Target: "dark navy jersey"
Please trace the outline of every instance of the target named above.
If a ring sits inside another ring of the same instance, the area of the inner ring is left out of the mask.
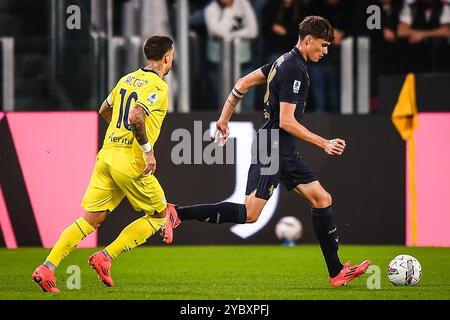
[[[305,109],[309,86],[309,78],[305,61],[298,48],[294,47],[290,52],[284,54],[271,64],[266,65],[260,68],[267,80],[267,87],[264,99],[265,119],[279,119],[280,105],[281,102],[296,104],[295,117],[300,122]]]
[[[260,68],[267,80],[267,86],[264,98],[264,128],[279,129],[279,125],[280,103],[283,102],[292,104],[296,104],[295,115],[296,120],[300,122],[306,107],[306,103],[309,87],[309,78],[305,61],[298,48],[294,47],[290,52],[284,54],[271,64],[266,65]],[[288,133],[280,129],[280,138],[289,136],[289,141],[293,143],[296,139]]]

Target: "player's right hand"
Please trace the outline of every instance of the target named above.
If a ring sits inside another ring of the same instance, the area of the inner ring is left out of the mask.
[[[143,171],[143,174],[154,174],[156,170],[156,159],[154,155],[154,151],[153,150],[149,152],[144,152],[144,160],[145,158],[146,165]]]
[[[340,155],[343,153],[346,146],[346,144],[344,140],[337,138],[336,139],[328,140],[328,141],[324,146],[324,150],[327,154],[332,155]]]
[[[216,131],[214,135],[215,139],[215,143],[216,143],[220,146],[218,147],[223,147],[226,143],[229,135],[230,133],[228,126],[228,122],[219,120],[216,124]]]

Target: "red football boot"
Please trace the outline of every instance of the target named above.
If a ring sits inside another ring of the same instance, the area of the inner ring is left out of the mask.
[[[181,223],[181,221],[179,218],[174,205],[172,204],[168,204],[166,210],[167,208],[167,213],[166,220],[165,224],[162,229],[163,237],[163,241],[167,244],[171,244],[173,241],[173,230],[178,227]]]
[[[371,261],[370,260],[366,260],[361,263],[361,264],[353,266],[351,265],[350,261],[346,262],[343,268],[339,274],[333,278],[329,278],[329,280],[332,286],[341,286],[345,285],[350,281],[356,278],[362,274],[365,273],[366,269],[371,265]]]
[[[41,265],[33,272],[32,276],[32,280],[45,292],[49,292],[56,293],[61,291],[56,287],[56,277],[54,276],[54,272],[47,267],[43,265]]]
[[[98,276],[102,282],[106,285],[111,287],[113,286],[113,282],[112,278],[110,274],[111,264],[111,260],[101,251],[100,251],[93,254],[89,257],[88,262],[91,266],[97,273]]]

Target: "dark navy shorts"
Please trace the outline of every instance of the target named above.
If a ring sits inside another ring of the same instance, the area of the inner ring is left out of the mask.
[[[316,176],[306,162],[301,154],[293,148],[289,151],[284,150],[283,146],[279,145],[278,151],[279,153],[279,163],[278,170],[267,175],[267,166],[256,160],[254,154],[256,139],[253,144],[252,151],[252,163],[249,169],[246,190],[246,195],[250,195],[256,188],[256,197],[268,200],[279,183],[280,181],[290,191],[300,184],[306,184],[318,180]],[[283,143],[283,137],[280,137],[279,143]],[[269,143],[272,144],[273,140]]]

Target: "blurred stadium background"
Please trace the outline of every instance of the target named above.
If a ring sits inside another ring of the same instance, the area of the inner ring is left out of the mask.
[[[79,205],[89,179],[107,127],[96,111],[120,76],[145,64],[142,48],[143,41],[154,33],[173,36],[176,44],[175,69],[166,79],[171,89],[170,110],[157,145],[158,177],[170,202],[184,205],[225,200],[243,201],[247,163],[239,160],[249,149],[249,129],[257,129],[262,118],[262,88],[247,96],[233,119],[237,164],[207,164],[193,154],[190,164],[175,164],[170,155],[179,142],[171,136],[175,129],[184,128],[204,147],[211,141],[203,141],[202,135],[217,118],[225,98],[237,77],[270,61],[296,44],[296,27],[303,17],[312,14],[327,17],[336,28],[336,41],[325,60],[310,68],[311,88],[305,116],[305,126],[325,137],[343,137],[349,148],[340,159],[332,159],[307,144],[299,142],[299,147],[333,198],[340,238],[342,244],[380,244],[422,246],[450,246],[450,216],[444,202],[450,197],[450,143],[450,36],[428,37],[421,31],[440,32],[450,25],[450,4],[444,0],[233,0],[245,9],[235,11],[231,24],[239,36],[219,34],[208,17],[208,9],[213,0],[0,0],[0,75],[3,79],[0,89],[0,247],[52,247],[62,229],[83,213]],[[187,223],[175,235],[175,244],[280,244],[274,233],[276,223],[282,216],[297,216],[303,224],[302,243],[316,243],[306,203],[279,186],[272,199],[271,204],[257,224],[240,226]],[[113,240],[125,225],[138,217],[125,200],[97,232],[81,242],[80,247],[102,246]],[[402,35],[404,26],[416,31],[416,39]],[[161,240],[155,236],[146,244],[161,245]],[[200,122],[203,127],[199,137],[196,127]]]

